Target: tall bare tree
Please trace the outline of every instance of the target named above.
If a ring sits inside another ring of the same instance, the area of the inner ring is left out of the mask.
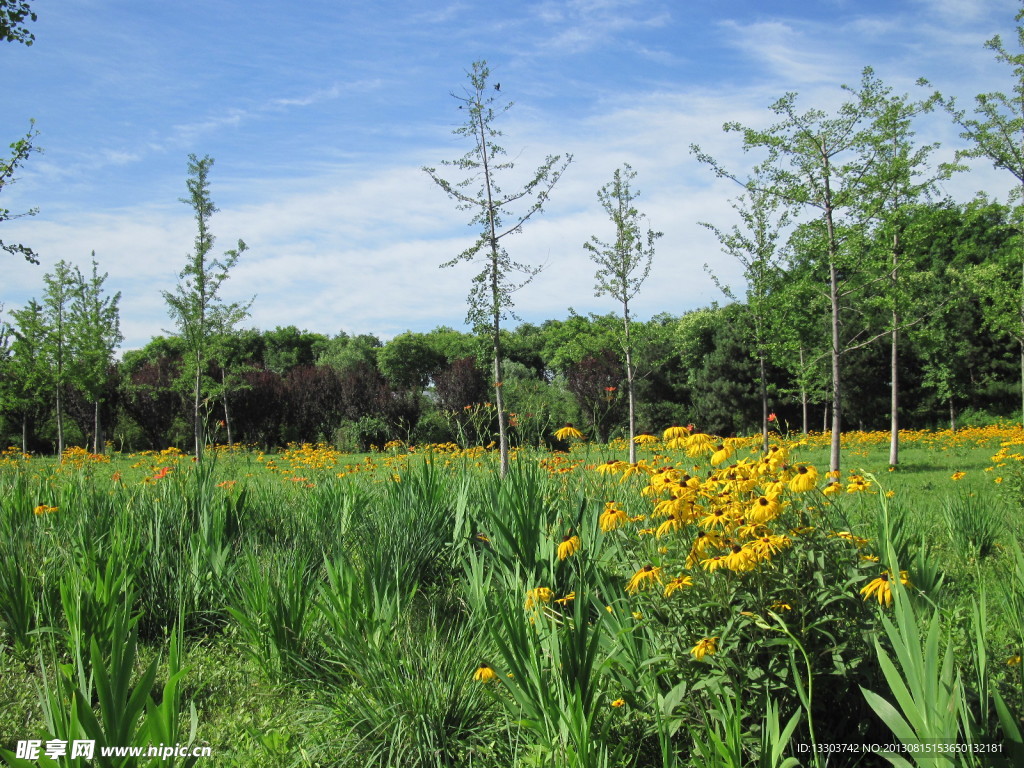
[[[532,280],[541,269],[512,260],[504,246],[507,237],[520,232],[527,221],[542,211],[551,191],[572,159],[570,155],[549,155],[522,187],[511,193],[504,193],[499,182],[513,167],[513,162],[500,160],[507,153],[497,142],[502,135],[494,123],[513,104],[495,105],[498,85],[489,86],[490,72],[485,61],[476,61],[468,75],[470,85],[460,94],[451,93],[467,120],[452,132],[470,141],[473,147],[460,159],[442,163],[461,172],[464,178],[454,182],[442,177],[433,166],[422,169],[463,210],[473,212],[470,225],[479,227],[479,234],[474,243],[441,267],[452,267],[463,261],[480,265],[468,297],[467,322],[488,336],[492,353],[495,399],[499,429],[500,473],[503,478],[508,472],[508,446],[507,417],[504,409],[502,361],[501,324],[512,312],[514,293]]]
[[[663,234],[648,228],[644,233],[643,224],[644,215],[640,213],[634,203],[640,194],[630,187],[637,174],[627,163],[622,168],[614,170],[613,179],[602,187],[597,194],[600,203],[611,219],[615,229],[615,240],[609,243],[599,240],[596,236],[583,245],[597,265],[595,296],[609,295],[621,304],[623,324],[622,345],[625,361],[628,414],[629,463],[636,463],[635,424],[635,387],[634,343],[631,326],[630,303],[636,296],[650,271],[654,253],[654,242]]]

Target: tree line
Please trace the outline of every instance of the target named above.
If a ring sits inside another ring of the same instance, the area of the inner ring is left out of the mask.
[[[492,343],[476,334],[440,327],[426,333],[406,332],[384,342],[373,335],[323,334],[287,327],[263,330],[219,327],[212,335],[202,368],[199,416],[205,441],[247,443],[269,448],[293,442],[324,440],[355,451],[395,440],[417,443],[454,441],[468,446],[496,442],[498,414],[492,395]],[[677,316],[664,314],[630,325],[637,432],[654,432],[672,424],[692,424],[720,434],[754,433],[761,428],[763,387],[773,429],[819,431],[831,426],[831,378],[827,275],[811,258],[818,233],[811,224],[794,230],[763,301],[774,325],[767,347],[750,301],[728,301]],[[184,334],[157,338],[115,360],[117,296],[103,297],[103,276],[96,267],[87,275],[60,263],[46,278],[43,299],[13,313],[4,341],[0,383],[4,439],[29,451],[53,452],[69,441],[101,448],[104,436],[123,450],[194,446],[196,357]],[[904,332],[899,368],[904,427],[956,426],[960,418],[1014,417],[1019,383],[1015,339],[1001,326],[1002,308],[991,296],[990,284],[1012,282],[1019,264],[1019,236],[1010,207],[980,197],[968,203],[930,202],[906,209],[904,265],[914,285],[916,304],[929,312]],[[510,444],[558,446],[551,433],[569,421],[598,441],[628,434],[627,375],[621,316],[611,313],[525,323],[501,331],[504,406]],[[849,339],[873,338],[843,355],[847,428],[882,429],[890,424],[890,337],[877,334],[891,323],[891,304],[878,295],[861,301],[843,325]],[[881,258],[892,244],[881,230],[861,246]]]
[[[189,156],[188,198],[198,231],[176,291],[163,293],[177,331],[117,360],[119,296],[106,296],[94,257],[91,279],[61,261],[45,278],[44,298],[12,313],[3,333],[0,412],[8,435],[19,433],[22,447],[63,449],[67,425],[99,450],[107,424],[129,446],[182,444],[186,422],[197,460],[209,440],[274,444],[318,439],[360,449],[392,440],[497,443],[505,472],[509,444],[543,442],[560,420],[580,422],[598,439],[686,421],[717,432],[768,431],[783,423],[807,432],[822,410],[821,428],[833,432],[831,469],[839,469],[839,433],[850,425],[891,428],[891,463],[897,463],[899,427],[934,423],[942,410],[953,427],[962,408],[1009,416],[1013,382],[1024,417],[1024,282],[1020,194],[1006,206],[982,196],[968,203],[936,200],[938,183],[963,170],[961,158],[984,157],[1024,185],[1019,145],[1024,135],[1024,53],[1011,54],[998,36],[986,44],[1014,72],[1014,94],[981,93],[971,116],[937,92],[918,98],[893,93],[868,67],[835,112],[799,108],[797,94],[786,94],[769,108],[779,121],[765,130],[726,122],[755,162],[745,171],[725,167],[697,146],[690,147],[697,160],[738,185],[734,223],[703,222],[744,269],[745,292],[738,295],[709,268],[727,303],[639,323],[629,310],[650,270],[657,237],[636,205],[635,172],[625,164],[596,195],[613,224],[612,240],[595,236],[582,245],[597,265],[595,290],[618,303],[622,315],[578,317],[507,329],[515,296],[539,271],[509,255],[507,241],[540,213],[573,157],[552,154],[517,190],[501,189],[513,163],[505,160],[497,121],[512,105],[499,103],[486,62],[474,62],[464,94],[452,94],[467,120],[453,132],[471,143],[468,153],[446,165],[456,178],[423,168],[480,231],[474,242],[445,267],[465,260],[480,266],[468,297],[470,335],[444,328],[382,342],[374,337],[323,336],[288,327],[266,332],[240,330],[251,303],[224,304],[217,293],[247,245],[214,256],[208,157]],[[933,163],[936,145],[918,141],[914,124],[935,109],[946,109],[969,143],[953,163]],[[31,136],[14,144],[0,187],[31,150]],[[1019,42],[1024,49],[1024,9],[1017,15]],[[36,255],[21,244],[13,249],[33,261]]]

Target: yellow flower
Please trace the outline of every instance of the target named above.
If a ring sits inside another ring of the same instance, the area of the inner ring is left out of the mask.
[[[646,445],[653,444],[658,442],[658,438],[650,434],[644,433],[635,436],[633,439],[635,444],[642,445]]]
[[[625,700],[621,698],[611,701],[610,706],[615,708],[619,708],[625,705]]]
[[[766,496],[762,495],[753,502],[748,512],[748,516],[755,522],[763,523],[775,517],[778,513],[781,507],[776,495],[770,496]]]
[[[816,486],[819,477],[817,469],[813,466],[809,465],[798,465],[795,469],[795,473],[789,482],[789,487],[791,491],[800,492],[811,490]]]
[[[825,485],[822,492],[826,495],[830,495],[835,494],[841,492],[842,488],[838,481],[833,481]]]
[[[893,601],[892,594],[892,586],[890,582],[891,574],[887,571],[882,573],[879,577],[873,580],[859,591],[864,596],[864,600],[869,600],[872,596],[876,597],[880,605],[891,606]],[[900,580],[903,585],[909,585],[909,579],[906,571],[900,571]]]
[[[958,481],[966,477],[966,472],[962,471],[957,471],[950,477],[954,481]]]
[[[609,459],[608,461],[600,464],[596,467],[597,471],[602,474],[616,474],[624,470],[629,465],[625,462],[617,459]]]
[[[710,435],[702,433],[695,433],[686,438],[686,451],[688,456],[695,458],[709,453],[713,453],[716,449],[716,444],[714,440]]]
[[[627,521],[627,516],[624,510],[616,507],[614,502],[607,502],[604,511],[600,516],[599,521],[601,530],[607,532],[614,530]]]
[[[486,683],[497,678],[497,676],[494,670],[486,663],[481,663],[474,673],[473,678],[476,682]]]
[[[629,478],[635,475],[642,474],[653,475],[654,470],[647,462],[646,460],[641,460],[633,464],[626,463],[622,478],[621,477],[620,482],[624,482]]]
[[[738,545],[734,544],[730,552],[724,559],[726,567],[734,571],[743,571],[752,569],[756,563],[756,559],[752,556],[751,552]]]
[[[583,439],[583,434],[569,422],[562,428],[555,431],[554,436],[557,439],[561,441],[566,441],[570,439]]]
[[[1022,660],[1022,656],[1018,654],[1012,657],[1007,660],[1006,664],[1010,666],[1017,666],[1021,664]]]
[[[713,655],[718,651],[717,646],[718,636],[701,639],[691,650],[691,654],[698,660],[703,659],[705,655]]]
[[[728,461],[733,456],[733,451],[727,446],[720,444],[715,446],[711,458],[711,462],[712,466],[717,466]]]
[[[648,564],[636,572],[631,578],[625,588],[627,592],[634,593],[641,589],[645,589],[652,585],[654,582],[661,583],[661,579],[660,574],[661,568]]]
[[[659,526],[656,532],[657,537],[659,538],[671,532],[680,530],[682,524],[680,518],[673,512],[666,521]]]
[[[558,546],[557,553],[559,559],[564,560],[579,551],[581,544],[579,537],[575,535],[566,535]]]
[[[40,516],[46,514],[52,513],[58,511],[58,507],[42,504],[35,507],[33,511],[35,515]]]
[[[690,435],[690,431],[687,427],[679,426],[673,426],[666,429],[663,433],[663,439],[667,441],[679,438],[684,438],[684,439]]]
[[[727,567],[727,565],[725,557],[719,556],[713,556],[701,561],[701,566],[711,573],[720,568]]]
[[[535,606],[543,603],[545,604],[551,602],[554,594],[550,588],[544,587],[538,587],[527,592],[527,596],[524,605],[524,610],[530,610]]]
[[[664,592],[664,597],[669,597],[675,591],[682,588],[688,587],[693,585],[693,582],[691,578],[687,576],[678,576],[667,583]]]
[[[563,606],[576,599],[576,592],[571,590],[568,594],[561,598],[556,599],[554,602]]]

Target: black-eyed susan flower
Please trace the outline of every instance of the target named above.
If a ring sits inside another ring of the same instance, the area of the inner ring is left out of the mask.
[[[958,471],[952,474],[950,478],[954,481],[958,481],[966,477],[966,472],[962,471]]]
[[[707,655],[712,655],[716,653],[718,649],[717,645],[719,637],[707,637],[702,639],[691,649],[691,653],[696,660],[701,660]]]
[[[715,452],[716,444],[713,437],[704,433],[693,433],[685,440],[687,456],[694,458]]]
[[[571,591],[563,597],[559,598],[554,601],[557,604],[564,606],[568,604],[576,599],[576,591]]]
[[[664,597],[669,597],[677,590],[692,586],[693,582],[691,577],[682,575],[674,578],[665,584]]]
[[[553,592],[550,588],[544,587],[539,587],[528,591],[524,605],[524,610],[529,610],[542,604],[550,603],[554,596]]]
[[[474,672],[473,679],[478,682],[485,683],[489,682],[497,678],[497,675],[491,666],[485,663],[481,663]]]
[[[670,533],[679,531],[682,527],[682,519],[674,512],[668,516],[668,519],[659,526],[656,531],[656,536],[659,538]]]
[[[615,502],[607,502],[605,508],[604,512],[600,515],[599,522],[601,530],[607,532],[612,531],[626,523],[628,518],[626,512],[616,506]]]
[[[663,431],[663,438],[666,442],[674,439],[681,438],[685,439],[690,436],[690,431],[687,427],[681,426],[672,426]]]
[[[629,465],[625,462],[617,459],[609,459],[609,460],[598,465],[597,464],[596,470],[602,474],[617,474],[623,471]]]
[[[713,572],[721,568],[728,567],[724,556],[717,556],[712,556],[700,561],[701,566],[706,570],[710,572]]]
[[[38,516],[40,516],[58,511],[58,507],[54,506],[50,506],[45,504],[41,504],[34,508],[33,513]]]
[[[822,492],[826,495],[831,495],[839,493],[842,491],[842,485],[837,481],[832,481],[823,486]]]
[[[752,522],[764,523],[774,518],[779,512],[781,508],[777,495],[768,496],[762,495],[753,501],[747,513]]]
[[[634,443],[641,445],[650,445],[658,442],[658,438],[654,435],[647,433],[642,433],[637,435],[633,439]]]
[[[565,426],[555,431],[554,436],[557,440],[566,441],[573,438],[579,440],[584,438],[584,434],[570,423],[567,423]]]
[[[634,593],[640,590],[647,589],[655,583],[661,583],[661,568],[648,564],[639,569],[630,579],[625,588],[627,592]]]
[[[624,482],[631,477],[642,474],[647,475],[653,474],[654,470],[645,459],[632,464],[627,463],[620,482]]]
[[[893,601],[892,592],[891,575],[889,571],[885,571],[877,578],[873,580],[860,590],[864,600],[868,600],[872,597],[876,597],[880,605],[891,606]],[[900,581],[905,586],[910,584],[907,571],[900,571]]]
[[[814,488],[817,484],[819,477],[818,471],[814,466],[801,464],[795,467],[793,475],[789,482],[789,490],[796,492],[801,492],[808,491]]]
[[[580,537],[570,534],[565,536],[557,548],[557,555],[560,560],[564,560],[578,552],[581,546]]]
[[[723,444],[719,444],[714,447],[710,461],[712,466],[717,466],[727,462],[732,456],[734,452],[727,446]]]
[[[614,708],[618,708],[623,707],[626,703],[624,699],[619,698],[610,702],[610,706]]]
[[[779,535],[767,534],[748,542],[745,546],[755,559],[762,560],[766,560],[791,544],[791,540],[787,536]]]
[[[751,570],[756,564],[757,558],[748,550],[737,544],[733,544],[729,553],[724,557],[725,567],[737,572]]]

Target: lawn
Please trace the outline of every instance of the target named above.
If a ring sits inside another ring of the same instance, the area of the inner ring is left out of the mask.
[[[370,454],[343,454],[325,446],[295,446],[276,454],[218,447],[199,467],[177,450],[97,457],[73,448],[61,462],[6,452],[0,470],[0,749],[26,739],[94,739],[98,745],[209,745],[196,765],[783,766],[790,757],[808,765],[871,765],[883,758],[835,751],[840,743],[944,744],[950,752],[907,758],[930,766],[1016,764],[1023,696],[1019,662],[1024,634],[1024,557],[1020,553],[1022,429],[992,427],[903,434],[900,466],[889,470],[887,433],[845,434],[842,477],[827,477],[827,436],[773,436],[773,452],[762,457],[753,440],[683,434],[641,445],[637,466],[620,461],[625,446],[573,443],[565,453],[518,449],[508,478],[498,480],[494,453],[477,447],[389,445]],[[124,764],[189,765],[188,757]]]

